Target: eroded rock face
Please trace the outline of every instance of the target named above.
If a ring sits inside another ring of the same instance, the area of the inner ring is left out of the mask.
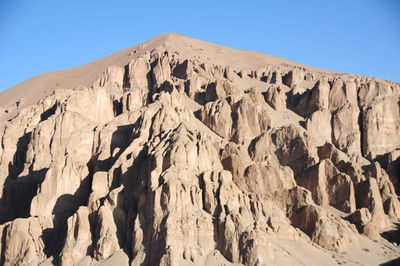
[[[61,265],[71,265],[76,264],[85,257],[91,244],[91,236],[89,220],[89,213],[87,207],[80,207],[74,215],[69,218],[67,222],[68,228],[67,234],[64,245],[63,249],[61,252]]]
[[[44,238],[43,233],[45,230],[52,227],[51,219],[31,217],[24,219],[22,218],[16,219],[8,224],[2,225],[3,236],[5,240],[2,247],[4,251],[2,261],[6,265],[36,265],[45,260],[46,259]]]
[[[120,88],[122,89],[124,85],[124,69],[123,67],[115,66],[109,66],[103,73],[95,82],[95,86],[103,87]]]
[[[266,102],[277,111],[282,111],[286,110],[286,96],[284,91],[281,87],[277,86],[273,86],[268,89],[268,90],[264,95]]]
[[[311,190],[314,201],[319,205],[330,205],[336,207],[336,208],[345,212],[350,212],[354,211],[356,207],[354,185],[350,177],[337,169],[329,159],[320,161],[317,165],[311,167],[300,176],[296,178],[297,184]]]
[[[234,264],[255,265],[281,264],[283,257],[290,253],[287,264],[300,263],[307,264],[303,257],[289,251],[300,245],[330,257],[318,245],[333,252],[343,252],[359,246],[361,234],[380,243],[382,230],[400,218],[400,204],[398,198],[399,120],[399,84],[356,76],[318,72],[297,66],[280,64],[256,67],[228,64],[218,65],[199,56],[190,57],[180,45],[169,40],[161,45],[137,47],[123,63],[120,59],[100,72],[92,73],[96,79],[75,89],[55,91],[34,105],[21,109],[16,117],[0,123],[0,235],[0,262],[6,265],[37,265],[41,263],[64,265],[208,265]],[[1,107],[0,112],[6,113],[8,107]],[[394,245],[391,253],[397,255]]]
[[[129,86],[132,87],[138,87],[140,88],[149,86],[149,76],[151,68],[149,60],[150,59],[148,54],[145,55],[137,58],[136,58],[130,61],[128,67],[128,72]]]
[[[363,119],[364,123],[363,128],[363,134],[364,138],[363,149],[364,154],[369,160],[379,155],[383,155],[398,148],[400,140],[397,133],[400,129],[399,106],[399,97],[389,96],[383,98],[374,100],[365,110],[363,114]]]

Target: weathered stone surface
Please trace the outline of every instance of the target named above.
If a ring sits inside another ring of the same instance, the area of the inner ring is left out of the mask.
[[[291,218],[293,225],[299,228],[307,234],[316,243],[330,250],[338,251],[349,247],[349,246],[357,244],[356,229],[350,226],[348,222],[329,216],[324,210],[317,206],[313,205],[307,205],[299,208],[293,213]]]
[[[155,56],[155,65],[153,69],[152,70],[152,78],[154,82],[154,86],[157,88],[161,86],[166,82],[170,82],[171,80],[171,68],[169,64],[169,59],[168,55],[162,55],[157,53],[156,52],[157,56]]]
[[[269,128],[274,124],[273,118],[269,109],[260,93],[254,89],[250,89],[248,93],[244,95],[242,99],[233,105],[232,109],[233,131],[232,140],[237,143],[247,143],[256,136],[267,130]]]
[[[278,86],[273,86],[268,89],[268,90],[264,95],[266,102],[277,111],[282,111],[286,110],[286,96],[284,91]]]
[[[371,214],[367,208],[360,208],[352,213],[349,217],[349,220],[356,225],[357,229],[362,233],[364,229],[365,226],[370,222],[371,218]]]
[[[331,142],[332,137],[331,118],[331,114],[328,110],[324,109],[326,110],[320,110],[313,113],[310,118],[306,120],[306,123],[305,128],[313,135],[315,139],[315,143],[317,146],[321,146],[328,142]]]
[[[27,80],[26,96],[17,98],[0,95],[0,263],[10,265],[309,265],[315,253],[323,259],[319,264],[337,264],[340,260],[332,260],[333,254],[343,262],[366,264],[365,260],[358,261],[352,254],[368,254],[361,250],[365,245],[384,249],[390,255],[377,255],[380,263],[398,255],[399,248],[384,242],[385,230],[400,218],[400,205],[396,191],[399,152],[398,131],[400,86],[395,83],[370,78],[318,70],[265,55],[232,50],[172,34],[167,34],[123,52],[77,69],[65,71],[55,80],[46,76],[34,86]],[[54,92],[34,94],[55,87]],[[11,97],[5,102],[3,96]]]
[[[314,84],[312,88],[307,89],[303,89],[302,90],[303,86],[295,86],[290,93],[289,102],[293,109],[300,115],[304,117],[310,116],[314,112],[318,110],[328,109],[329,103],[329,85],[326,81],[322,79]]]
[[[363,113],[363,125],[362,129],[363,139],[363,153],[366,158],[371,159],[375,158],[376,156],[385,154],[399,147],[400,143],[400,138],[398,133],[400,129],[400,120],[399,97],[386,97],[375,100]]]
[[[336,147],[341,150],[349,154],[360,153],[360,130],[358,122],[359,116],[359,111],[357,107],[350,105],[345,105],[333,114],[332,123],[332,140]]]
[[[374,162],[371,166],[369,170],[365,173],[369,177],[376,178],[382,200],[384,207],[385,213],[394,218],[400,218],[399,214],[400,210],[400,203],[397,196],[394,186],[390,180],[389,176],[387,174],[381,167],[378,162]]]
[[[92,242],[92,238],[89,221],[89,213],[87,207],[80,207],[76,213],[72,217],[68,218],[67,224],[68,228],[67,235],[64,244],[63,250],[61,251],[60,258],[61,265],[71,265],[75,264],[85,257],[89,251]]]
[[[306,131],[299,127],[294,125],[290,125],[285,127],[277,129],[272,135],[272,139],[277,148],[276,152],[275,152],[281,164],[287,166],[291,167],[295,175],[295,177],[303,172],[304,170],[318,162],[317,150],[314,144]]]
[[[367,178],[367,180],[359,184],[357,188],[357,207],[365,207],[371,212],[373,221],[378,228],[379,229],[387,225],[386,217],[385,219],[383,205],[381,196],[379,192],[379,188],[375,178]]]
[[[97,238],[97,242],[94,248],[94,255],[95,259],[100,260],[107,258],[113,254],[120,249],[117,231],[117,227],[115,223],[113,214],[108,206],[101,206],[98,212],[98,222],[96,232]]]
[[[106,69],[98,79],[94,82],[94,86],[104,87],[113,88],[119,88],[119,89],[123,88],[124,76],[124,69],[123,67],[115,66],[111,66]]]
[[[202,109],[199,113],[199,119],[212,130],[220,136],[224,138],[230,139],[232,135],[232,123],[233,125],[231,114],[231,107],[225,99],[224,99],[213,102],[207,103]]]
[[[149,85],[149,81],[150,77],[149,74],[151,70],[149,59],[147,54],[140,57],[133,59],[129,62],[128,68],[128,72],[129,84],[130,88],[137,88],[148,87]]]
[[[6,265],[37,265],[46,259],[45,246],[42,235],[42,231],[53,226],[52,225],[51,220],[44,218],[31,217],[26,219],[19,218],[2,227],[3,232],[2,253],[2,262]]]
[[[386,170],[390,178],[390,180],[393,184],[396,190],[397,194],[400,192],[400,150],[398,149],[389,153],[387,157],[388,162],[386,163],[388,164]]]
[[[295,186],[297,184],[294,180],[292,170],[288,167],[284,167],[280,166],[278,161],[273,157],[269,157],[271,158],[267,158],[265,163],[261,163],[253,164],[246,168],[244,175],[245,181],[249,191],[261,194],[274,192],[281,189],[289,189]]]
[[[350,177],[340,172],[333,164],[330,160],[326,159],[311,167],[300,176],[296,178],[297,184],[311,190],[314,201],[319,205],[330,205],[345,212],[350,212],[354,211],[356,206],[355,199],[354,185]]]

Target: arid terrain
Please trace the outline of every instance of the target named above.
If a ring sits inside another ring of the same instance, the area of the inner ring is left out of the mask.
[[[176,34],[163,34],[148,41],[77,68],[42,74],[0,93],[0,261],[1,265],[335,265],[375,265],[400,263],[400,181],[400,84],[386,80],[319,69],[262,53],[232,49]]]

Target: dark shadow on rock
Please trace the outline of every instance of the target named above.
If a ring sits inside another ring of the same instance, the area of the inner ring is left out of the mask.
[[[134,129],[138,127],[138,124],[130,124],[126,125],[118,126],[116,130],[112,133],[110,147],[111,155],[115,155],[104,160],[100,160],[94,159],[90,162],[93,170],[93,173],[98,171],[102,171],[107,172],[112,166],[122,153],[128,146],[131,142],[134,137],[133,135]],[[115,154],[114,153],[117,148],[120,150]]]
[[[132,139],[133,129],[135,128],[135,124],[130,124],[126,125],[118,126],[116,131],[112,133],[111,142],[111,153],[113,154],[116,148],[120,148],[118,154],[122,153],[130,143],[131,137]],[[113,157],[118,157],[118,155],[117,155]]]
[[[134,224],[133,222],[138,214],[138,205],[139,199],[142,193],[146,193],[146,189],[148,186],[148,178],[154,167],[154,158],[148,156],[148,147],[145,145],[134,160],[132,165],[123,173],[121,174],[119,183],[124,187],[118,196],[118,200],[122,198],[122,207],[125,213],[125,227],[121,225],[124,223],[118,221],[118,217],[114,214],[114,218],[117,224],[117,236],[120,246],[130,258],[132,261],[132,235],[134,228]],[[147,230],[144,227],[143,230]]]
[[[45,246],[44,251],[48,258],[53,255],[55,264],[58,265],[60,261],[60,254],[62,250],[67,233],[68,227],[67,222],[68,218],[72,216],[78,210],[80,206],[86,206],[91,192],[92,175],[90,163],[87,164],[89,171],[89,175],[82,180],[78,188],[73,195],[71,194],[64,194],[60,196],[57,200],[52,212],[54,216],[53,221],[53,228],[50,228],[43,231],[43,237]],[[87,253],[90,254],[91,251],[91,246]]]
[[[9,173],[9,178],[14,178],[16,177],[23,171],[26,158],[26,154],[28,149],[28,145],[30,141],[32,133],[33,132],[30,132],[26,133],[18,139],[17,144],[17,148],[15,153],[13,157],[13,161],[9,163],[8,167]]]
[[[260,81],[268,83],[268,77],[266,76],[262,76],[261,78],[260,76]]]
[[[186,60],[179,64],[174,68],[172,72],[173,76],[174,76],[180,79],[186,80],[188,77],[187,72],[188,74],[189,62],[186,58]]]
[[[292,90],[286,93],[287,98],[286,101],[286,105],[288,109],[305,118],[309,117],[311,114],[318,110],[318,106],[311,101],[314,96],[313,96],[317,91],[320,84],[318,81],[312,88],[308,89],[301,94],[298,93],[294,95]]]
[[[384,168],[389,176],[395,188],[397,194],[400,195],[400,157],[396,158],[391,158],[390,159],[392,151],[381,155],[377,155],[374,160],[371,161],[374,162],[378,162],[382,168]]]
[[[8,224],[6,227],[5,225],[1,233],[1,241],[0,258],[0,265],[4,265],[5,255],[5,249],[7,245],[6,242],[6,233],[9,226]]]
[[[396,266],[400,265],[400,257],[395,259],[394,259],[390,261],[380,264],[380,266]]]
[[[8,166],[8,175],[5,179],[3,187],[3,196],[0,200],[1,209],[0,210],[0,224],[17,218],[24,218],[29,216],[30,204],[34,196],[36,195],[38,186],[41,184],[47,171],[47,168],[36,171],[29,169],[29,173],[25,176],[19,177],[24,169],[28,147],[31,137],[32,132],[27,132],[17,140],[17,148],[12,161]]]
[[[40,119],[41,122],[47,120],[50,116],[54,115],[57,109],[57,103],[54,104],[54,105],[45,111],[41,114]]]
[[[39,186],[43,181],[47,172],[48,168],[45,168],[38,171],[31,171],[28,175],[9,180],[8,181],[4,189],[5,189],[8,206],[12,207],[13,213],[13,219],[18,218],[26,218],[30,216],[30,208],[32,200],[37,194],[37,190]]]
[[[124,66],[124,71],[123,84],[123,88],[131,88],[129,73],[129,64],[128,64]]]
[[[387,240],[392,243],[397,243],[395,244],[400,245],[400,223],[396,223],[395,226],[397,227],[393,230],[386,231],[382,233],[381,232],[381,236]]]
[[[122,109],[123,109],[122,105],[121,100],[113,100],[113,109],[114,117],[118,116],[118,115],[122,114]]]

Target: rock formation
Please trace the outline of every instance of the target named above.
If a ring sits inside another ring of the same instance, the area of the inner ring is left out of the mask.
[[[392,238],[386,237],[400,221],[399,185],[400,131],[400,85],[389,81],[317,69],[267,55],[230,49],[175,34],[164,34],[144,43],[79,68],[34,78],[0,94],[0,234],[0,263],[5,265],[276,265],[358,263],[363,264],[380,263],[394,259],[400,253],[400,249]]]

